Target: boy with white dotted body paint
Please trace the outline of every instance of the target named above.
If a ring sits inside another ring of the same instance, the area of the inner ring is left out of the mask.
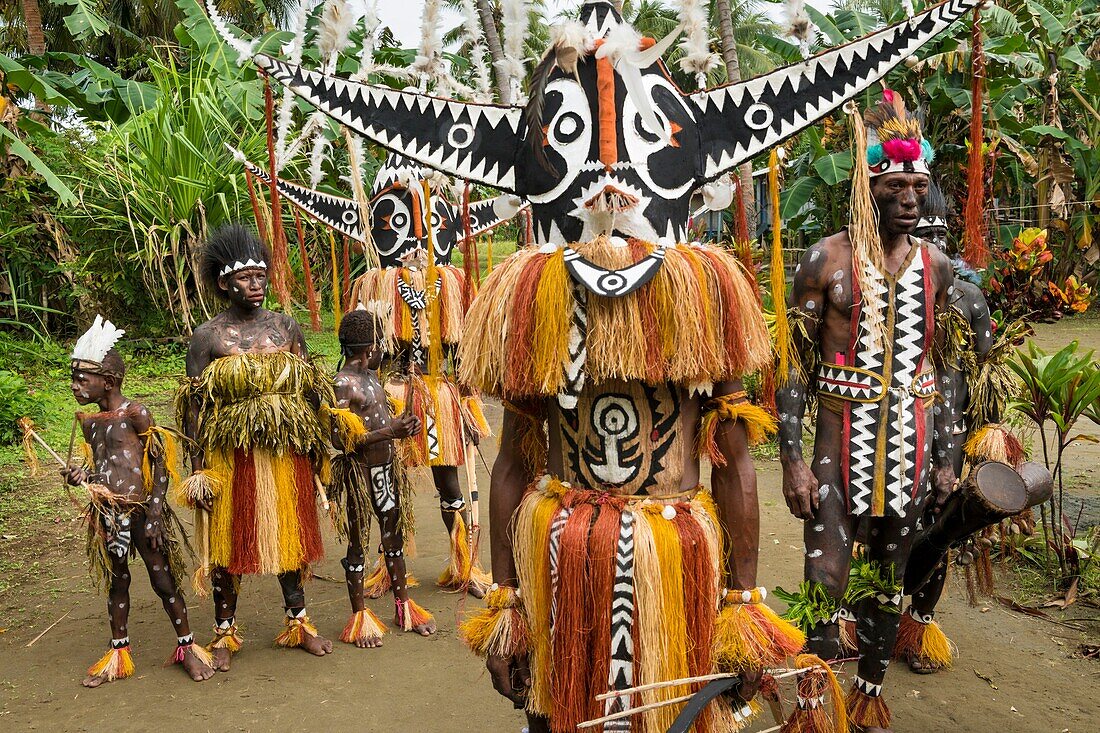
[[[404,549],[406,531],[402,504],[410,499],[399,463],[395,458],[394,441],[420,433],[421,421],[411,412],[391,416],[386,391],[377,375],[384,355],[383,319],[390,316],[385,303],[374,301],[348,313],[340,322],[339,337],[344,364],[334,379],[335,408],[331,410],[332,444],[339,452],[333,460],[331,498],[338,537],[347,542],[347,554],[343,561],[352,613],[340,639],[361,648],[379,648],[386,626],[366,607],[364,594],[365,546],[369,542],[370,512],[378,516],[381,535],[381,548],[395,603],[394,621],[399,629],[429,637],[437,629],[432,615],[409,598],[408,586],[415,583],[406,572]]]
[[[121,389],[125,371],[124,361],[113,347],[123,332],[98,316],[92,328],[79,340],[73,354],[71,392],[80,405],[97,405],[99,412],[77,412],[87,450],[85,466],[61,471],[69,485],[94,484],[105,487],[110,494],[95,492],[88,514],[88,554],[93,576],[101,578],[108,591],[108,611],[112,633],[110,649],[89,671],[82,685],[92,688],[134,674],[127,627],[130,605],[128,559],[136,554],[145,562],[153,589],[161,600],[177,637],[177,648],[173,657],[196,682],[208,679],[215,674],[208,651],[194,644],[180,583],[186,574],[183,530],[166,501],[170,469],[166,456],[174,452],[171,435],[157,427],[147,407],[126,398]]]

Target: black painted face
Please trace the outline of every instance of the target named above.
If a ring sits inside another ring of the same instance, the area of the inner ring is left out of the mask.
[[[258,308],[262,306],[267,292],[268,278],[266,268],[248,267],[219,277],[218,285],[225,291],[226,296],[233,305],[246,308]]]
[[[914,234],[918,223],[921,209],[928,191],[929,179],[927,174],[898,172],[884,174],[871,179],[871,193],[879,212],[880,229],[887,235]]]
[[[577,66],[577,77],[555,68],[545,88],[542,121],[544,143],[541,148],[553,171],[540,163],[531,144],[521,147],[517,187],[531,203],[537,242],[569,242],[588,239],[603,231],[655,241],[681,241],[684,236],[691,193],[697,185],[695,162],[698,157],[698,132],[691,107],[668,77],[661,61],[640,70],[640,89],[633,94],[610,59],[589,54]]]
[[[930,226],[918,226],[914,231],[914,236],[923,239],[932,243],[942,251],[946,253],[947,249],[947,228],[938,224]]]

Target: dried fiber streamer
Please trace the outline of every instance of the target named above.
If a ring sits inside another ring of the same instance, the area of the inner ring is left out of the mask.
[[[429,332],[429,315],[426,309],[414,312],[400,294],[398,283],[410,284],[417,292],[424,292],[427,279],[423,270],[406,268],[372,268],[356,280],[352,287],[351,300],[352,304],[379,301],[391,303],[393,307],[393,316],[383,320],[384,331],[382,335],[387,344],[387,350],[393,350],[398,342],[411,343],[414,334],[413,323],[414,318],[418,319],[422,347],[428,347],[430,335],[435,334],[448,346],[457,344],[461,335],[464,317],[463,296],[467,277],[461,268],[449,265],[436,268],[437,281],[435,297],[439,304],[439,331]]]
[[[330,517],[340,542],[348,543],[355,539],[362,546],[368,546],[373,510],[369,494],[371,483],[368,467],[353,455],[342,452],[332,457],[332,482],[328,489],[330,504]],[[353,516],[358,519],[358,527],[352,527],[348,521]]]
[[[781,728],[781,733],[848,733],[849,727],[844,693],[829,665],[813,654],[803,654],[796,658],[795,667],[808,670],[799,677],[797,685],[798,705]]]
[[[1027,458],[1023,447],[1019,440],[1002,424],[989,424],[973,432],[964,445],[964,453],[976,463],[984,461],[999,461],[1015,468]]]
[[[678,13],[680,25],[686,37],[678,44],[683,53],[679,63],[683,71],[696,77],[700,87],[706,86],[706,77],[719,63],[719,56],[711,50],[710,26],[707,16],[707,7],[699,0],[681,0]]]
[[[951,668],[954,659],[953,645],[935,620],[926,623],[916,620],[911,612],[907,612],[902,615],[894,650],[894,658],[900,661],[908,661],[912,659],[918,660],[923,669],[937,670]]]
[[[696,440],[696,455],[705,456],[716,466],[722,466],[727,463],[719,450],[716,439],[717,431],[721,422],[743,422],[750,445],[758,444],[777,431],[777,422],[775,417],[763,408],[748,401],[744,391],[711,399],[704,404],[701,424]]]
[[[384,557],[380,554],[376,560],[371,573],[364,581],[364,593],[368,598],[377,599],[389,594],[392,590],[392,580],[385,564]],[[420,581],[411,573],[406,571],[406,588],[419,587]]]
[[[665,249],[665,261],[652,280],[626,296],[614,299],[587,293],[587,379],[597,382],[612,378],[658,383],[698,384],[730,379],[765,366],[770,349],[766,326],[756,306],[752,283],[733,254],[705,245],[678,245]],[[468,315],[459,347],[460,379],[488,393],[510,399],[556,395],[563,388],[574,295],[572,281],[565,268],[563,251],[524,249],[497,266],[485,282]],[[602,267],[620,269],[642,259],[654,250],[653,244],[635,241],[628,247],[615,247],[604,236],[574,247],[583,257]]]

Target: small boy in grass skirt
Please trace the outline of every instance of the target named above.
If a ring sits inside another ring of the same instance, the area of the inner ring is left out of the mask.
[[[395,459],[394,441],[419,433],[420,421],[409,413],[391,416],[386,393],[377,375],[384,354],[381,319],[389,316],[384,303],[373,302],[348,313],[341,321],[339,335],[344,363],[334,381],[335,407],[329,411],[333,445],[338,451],[332,466],[331,504],[338,536],[347,543],[347,556],[342,560],[353,614],[340,638],[361,648],[381,647],[386,627],[364,603],[364,546],[369,540],[371,510],[378,516],[381,534],[381,548],[395,604],[394,622],[401,629],[429,637],[436,629],[433,616],[409,598],[403,546],[411,524],[410,493],[403,466]]]
[[[98,412],[77,412],[86,448],[86,465],[61,472],[70,485],[89,487],[92,495],[87,514],[88,535],[87,548],[91,574],[107,591],[112,636],[109,651],[89,669],[82,685],[91,688],[134,674],[128,631],[130,574],[128,560],[138,554],[146,566],[153,587],[171,621],[178,647],[172,658],[196,681],[204,681],[215,674],[208,651],[193,643],[181,582],[186,576],[186,535],[166,499],[170,474],[175,474],[175,442],[170,433],[156,426],[149,410],[122,394],[125,364],[113,346],[124,333],[98,315],[93,325],[78,341],[71,358],[71,391],[78,404],[99,406]]]

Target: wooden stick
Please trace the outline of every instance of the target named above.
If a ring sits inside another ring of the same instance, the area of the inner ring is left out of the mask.
[[[29,648],[41,638],[49,631],[71,614],[72,608],[61,617],[41,632],[33,639],[25,645],[25,648]]]
[[[718,673],[714,674],[656,682],[630,688],[602,693],[596,696],[595,700],[603,700],[631,695],[639,692],[673,686],[701,683],[738,676],[738,674],[728,673]],[[771,675],[775,679],[780,679],[805,673],[819,667],[808,667],[806,668],[777,670]]]
[[[670,705],[686,702],[692,698],[694,694],[687,695],[662,701],[659,701],[616,713],[592,720],[586,721],[578,724],[576,728],[581,729],[593,727],[608,722],[632,716],[653,709]]]
[[[68,464],[62,459],[60,455],[49,446],[33,428],[28,427],[24,427],[24,430],[34,438],[57,462],[61,467],[66,469],[69,468]]]

